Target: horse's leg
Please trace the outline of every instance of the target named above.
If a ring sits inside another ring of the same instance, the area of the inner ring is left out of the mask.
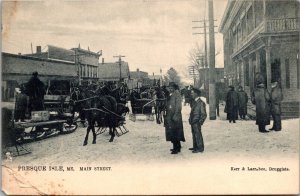
[[[113,142],[115,135],[115,128],[113,127],[109,127],[109,133],[111,136],[110,140],[109,141],[109,142]]]
[[[156,112],[155,110],[156,114],[157,124],[161,124],[160,117],[160,111],[158,107],[156,105],[156,110],[155,108]]]
[[[87,131],[83,145],[83,146],[87,145],[89,133],[91,128],[91,127],[90,123],[87,128]]]
[[[161,110],[159,112],[160,120],[161,124],[163,121],[163,110]]]
[[[95,123],[93,127],[92,125],[93,138],[93,140],[92,144],[96,144],[96,136],[95,127]]]

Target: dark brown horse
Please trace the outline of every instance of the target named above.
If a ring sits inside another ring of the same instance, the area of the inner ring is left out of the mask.
[[[157,124],[161,124],[163,121],[163,116],[166,110],[167,93],[161,88],[158,86],[159,87],[155,87],[155,94],[154,99],[155,97],[155,103],[154,107],[155,111],[156,119]]]
[[[114,97],[109,95],[105,92],[103,87],[97,89],[96,92],[90,91],[86,91],[84,101],[85,102],[84,106],[85,116],[88,122],[87,132],[84,141],[83,145],[87,145],[88,141],[89,133],[92,129],[93,137],[93,144],[97,143],[96,142],[96,138],[97,134],[96,135],[95,127],[109,128],[109,133],[111,136],[109,142],[113,141],[117,131],[116,128],[120,126],[120,123],[125,121],[125,115],[130,110],[124,104],[118,103]]]

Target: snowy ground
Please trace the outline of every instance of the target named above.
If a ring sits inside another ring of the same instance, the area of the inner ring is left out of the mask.
[[[271,193],[292,193],[299,191],[298,186],[292,186],[299,181],[299,119],[284,120],[282,132],[259,133],[254,120],[239,120],[234,124],[225,120],[225,115],[221,106],[220,111],[221,115],[217,120],[211,121],[207,119],[202,129],[205,146],[205,152],[194,154],[187,149],[192,146],[192,137],[190,127],[187,120],[190,110],[190,106],[183,106],[183,120],[186,142],[182,143],[182,152],[176,155],[170,155],[171,143],[165,141],[164,127],[155,123],[155,121],[145,121],[141,120],[134,122],[127,120],[126,125],[130,132],[120,137],[116,137],[113,143],[108,143],[109,137],[108,132],[97,136],[97,144],[92,144],[92,134],[90,134],[88,146],[82,146],[86,132],[85,128],[79,128],[72,134],[62,135],[24,145],[33,152],[25,156],[13,157],[12,162],[4,160],[3,165],[3,173],[4,181],[16,182],[8,186],[4,184],[9,190],[18,190],[23,193],[72,194],[163,194],[228,193]],[[288,167],[291,172],[267,172],[262,174],[250,173],[236,175],[230,167],[245,167]],[[18,166],[64,166],[64,170],[69,166],[74,166],[75,172],[49,172],[18,171]],[[79,167],[87,167],[90,166],[112,167],[110,172],[80,171]],[[292,187],[276,188],[270,184],[285,182]],[[239,182],[245,185],[255,182],[252,186],[258,189],[247,188],[235,183]],[[264,182],[263,178],[268,178],[267,187],[263,186]],[[206,184],[205,188],[200,186]]]

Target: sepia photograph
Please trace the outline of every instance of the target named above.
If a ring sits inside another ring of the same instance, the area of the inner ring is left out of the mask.
[[[2,0],[1,5],[1,117],[1,190],[3,195],[235,195],[239,194],[262,195],[300,194],[299,179],[300,65],[299,61],[300,15],[299,0],[74,0]]]

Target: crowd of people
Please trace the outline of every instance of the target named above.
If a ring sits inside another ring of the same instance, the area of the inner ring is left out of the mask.
[[[206,103],[200,99],[201,91],[191,86],[183,93],[180,90],[179,85],[173,82],[170,82],[167,88],[169,94],[167,97],[164,119],[164,123],[166,136],[166,140],[171,142],[173,146],[171,150],[171,154],[178,154],[181,150],[181,142],[185,142],[182,116],[181,112],[182,108],[182,94],[185,99],[184,105],[189,104],[191,108],[189,119],[189,123],[191,127],[193,146],[188,149],[195,153],[204,152],[204,145],[201,128],[207,116],[206,111]],[[256,107],[256,124],[260,133],[268,133],[265,127],[270,124],[270,115],[273,119],[273,126],[269,130],[281,131],[281,102],[283,99],[283,94],[278,81],[272,81],[272,89],[270,93],[265,87],[264,78],[258,74],[255,79],[255,87],[251,95],[251,101]],[[16,107],[15,118],[18,120],[24,121],[26,108],[24,108],[26,104],[26,96],[29,96],[29,103],[27,108],[27,112],[43,110],[43,98],[45,94],[45,86],[38,77],[38,73],[34,72],[31,78],[25,86],[21,86],[17,95],[16,100],[19,104]],[[246,120],[247,113],[248,95],[241,86],[238,86],[238,91],[235,90],[234,86],[229,86],[226,96],[224,112],[227,114],[227,120],[231,123],[236,123],[239,117],[242,120]]]
[[[166,141],[170,141],[173,145],[171,150],[171,154],[178,154],[181,150],[181,142],[185,142],[185,139],[183,127],[181,109],[182,111],[182,101],[181,94],[185,99],[184,105],[190,104],[191,109],[189,119],[189,123],[191,127],[193,146],[188,149],[195,153],[204,152],[204,145],[201,128],[207,116],[206,111],[206,104],[201,100],[200,96],[202,96],[200,90],[189,86],[189,92],[180,93],[178,85],[171,81],[167,90],[171,93],[167,99],[166,115],[164,116],[165,122]],[[278,81],[272,81],[272,89],[270,93],[265,87],[264,78],[259,74],[257,74],[255,82],[255,87],[251,95],[251,102],[256,106],[256,124],[260,133],[268,133],[265,127],[270,124],[270,118],[272,115],[273,122],[273,126],[268,130],[281,131],[281,102],[283,99],[283,94]],[[235,123],[239,118],[242,120],[246,120],[249,97],[242,87],[243,86],[238,86],[238,90],[236,92],[234,86],[229,86],[226,96],[224,113],[227,113],[227,120],[231,123]]]

